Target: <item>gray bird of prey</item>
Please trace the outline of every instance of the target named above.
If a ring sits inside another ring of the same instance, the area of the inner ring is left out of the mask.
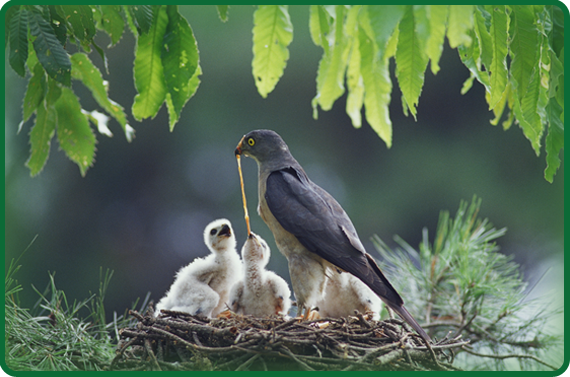
[[[430,338],[404,306],[403,300],[384,275],[374,260],[365,250],[349,217],[340,205],[330,194],[310,180],[301,166],[291,154],[287,145],[276,132],[269,130],[254,130],[243,136],[235,150],[235,154],[253,158],[258,163],[258,212],[273,234],[278,248],[288,261],[292,286],[297,302],[299,313],[305,312],[304,319],[308,317],[310,310],[323,298],[327,277],[335,273],[348,272],[361,280],[393,310],[415,329],[424,340],[431,342]]]

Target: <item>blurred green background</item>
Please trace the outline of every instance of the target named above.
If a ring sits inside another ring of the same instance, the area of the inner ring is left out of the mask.
[[[422,228],[427,227],[432,240],[440,210],[448,210],[454,215],[461,199],[470,201],[474,194],[483,199],[481,213],[497,227],[508,227],[507,235],[498,241],[504,254],[515,256],[532,287],[544,274],[544,278],[532,295],[554,297],[562,304],[563,282],[564,164],[551,185],[543,179],[544,152],[538,159],[517,125],[507,131],[489,124],[494,115],[487,110],[483,87],[477,83],[465,96],[459,92],[469,72],[460,62],[457,51],[445,46],[437,77],[428,70],[418,109],[418,122],[402,114],[399,89],[393,89],[391,115],[394,127],[393,146],[390,150],[367,124],[355,130],[344,110],[345,96],[328,112],[320,112],[318,120],[313,120],[310,100],[314,97],[316,73],[322,50],[311,42],[308,27],[308,6],[290,6],[294,35],[284,76],[266,100],[259,97],[251,74],[253,6],[230,6],[228,23],[220,22],[214,6],[180,6],[197,38],[203,74],[197,94],[188,102],[173,132],[169,133],[165,107],[156,118],[139,123],[130,117],[130,125],[136,129],[136,137],[129,145],[116,122],[110,123],[114,138],[98,135],[96,162],[84,178],[53,141],[49,161],[40,175],[32,179],[25,165],[29,152],[28,135],[33,119],[17,134],[26,82],[6,67],[5,132],[5,263],[19,256],[36,234],[38,238],[20,260],[23,267],[16,277],[25,289],[20,298],[24,307],[30,307],[38,298],[29,285],[42,289],[48,284],[48,271],[56,272],[56,285],[65,291],[69,299],[81,299],[98,290],[100,267],[115,270],[105,302],[108,314],[124,312],[138,296],[142,298],[150,291],[156,303],[168,288],[176,271],[196,257],[207,254],[202,235],[204,227],[215,218],[225,217],[232,221],[240,248],[246,236],[234,149],[243,134],[257,128],[269,128],[279,132],[310,177],[336,197],[351,217],[368,252],[377,256],[369,237],[376,233],[392,247],[396,233],[416,248],[421,238]],[[129,114],[135,93],[132,75],[134,39],[127,31],[118,45],[106,51],[109,62],[110,97],[124,106]],[[252,159],[244,159],[242,164],[253,231],[268,240],[273,252],[268,268],[289,279],[286,261],[276,249],[272,235],[257,214],[257,167]],[[86,110],[98,108],[88,91],[76,84],[74,88]],[[103,72],[101,59],[95,53],[90,56]],[[104,35],[98,37],[99,45],[106,46],[110,40]]]

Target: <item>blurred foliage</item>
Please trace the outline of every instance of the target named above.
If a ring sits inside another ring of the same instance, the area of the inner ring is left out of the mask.
[[[346,110],[356,128],[362,126],[361,111],[364,105],[367,121],[389,148],[392,144],[392,122],[389,109],[393,85],[388,70],[390,58],[394,57],[404,113],[410,112],[415,118],[428,64],[435,75],[439,70],[439,61],[446,36],[451,48],[457,48],[464,64],[472,72],[461,91],[465,93],[476,79],[486,88],[485,97],[498,122],[507,107],[511,113],[502,126],[507,130],[516,119],[538,157],[543,133],[547,128],[545,178],[551,183],[560,165],[559,156],[564,144],[564,124],[563,11],[555,5],[487,6],[457,5],[325,6],[310,6],[310,31],[313,42],[324,49],[317,73],[317,93],[312,102],[314,117],[318,117],[318,107],[329,111],[336,100],[344,94],[345,75],[348,91]],[[56,133],[62,148],[84,175],[94,161],[95,138],[89,126],[89,119],[107,134],[106,118],[85,112],[76,100],[71,104],[70,91],[60,98],[60,86],[71,86],[71,78],[82,81],[92,92],[100,106],[121,124],[129,141],[132,133],[121,107],[107,97],[101,74],[85,56],[70,59],[66,50],[67,40],[89,53],[92,46],[106,63],[104,52],[93,39],[98,29],[108,33],[114,45],[120,40],[126,22],[137,40],[133,70],[137,92],[132,110],[135,120],[154,118],[166,101],[171,131],[179,119],[181,110],[198,88],[201,71],[197,45],[191,28],[174,5],[101,6],[77,5],[20,5],[6,11],[6,47],[9,41],[10,66],[23,78],[26,74],[26,64],[32,74],[25,97],[24,122],[33,112],[37,115],[28,166],[33,176],[41,171],[47,160],[51,140]],[[254,80],[260,95],[265,98],[273,90],[283,74],[289,57],[288,47],[294,36],[287,6],[257,6],[254,12],[252,65]],[[217,6],[219,17],[225,22],[229,15],[228,6]],[[76,123],[75,129],[63,128],[62,123]],[[57,117],[52,111],[59,106]]]

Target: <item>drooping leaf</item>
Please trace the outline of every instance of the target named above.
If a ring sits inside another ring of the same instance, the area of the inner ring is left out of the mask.
[[[416,33],[415,22],[413,6],[409,5],[400,22],[399,26],[398,47],[396,53],[396,75],[398,79],[399,86],[406,101],[406,103],[411,113],[415,119],[416,113],[416,108],[423,85],[424,81],[424,74],[427,66],[428,60],[420,43]]]
[[[61,95],[55,104],[55,109],[57,112],[57,136],[59,144],[69,158],[78,165],[82,176],[85,176],[87,170],[93,163],[95,152],[95,136],[86,117],[83,113],[79,102],[76,96],[71,89],[63,87]]]
[[[538,104],[540,87],[540,80],[537,75],[535,75],[529,86],[526,94],[524,98],[518,98],[518,94],[513,90],[514,103],[513,108],[517,120],[525,136],[530,142],[537,156],[540,154],[540,142],[544,128],[537,108]]]
[[[507,33],[508,17],[505,11],[505,5],[494,5],[487,8],[491,16],[492,21],[490,31],[493,56],[490,71],[490,86],[491,92],[489,105],[489,109],[493,109],[501,98],[507,84],[508,78],[506,62],[506,58],[508,50],[507,41],[508,36]]]
[[[469,45],[471,42],[471,38],[468,32],[472,29],[473,23],[473,5],[449,5],[449,13],[447,33],[447,37],[451,48],[455,48],[462,44]]]
[[[93,18],[93,12],[89,5],[61,5],[61,9],[65,12],[65,17],[71,25],[74,35],[82,42],[90,42],[96,33],[95,24]]]
[[[38,59],[50,77],[67,86],[70,86],[70,80],[71,62],[67,53],[63,47],[59,42],[53,30],[47,21],[44,20],[40,13],[33,12],[29,12],[29,26],[31,35],[35,38],[33,42],[34,49]]]
[[[109,47],[116,44],[121,38],[124,31],[124,20],[121,14],[121,7],[117,5],[101,5],[102,16],[101,19],[101,25],[104,30],[110,35],[111,41]]]
[[[509,47],[509,52],[511,57],[510,72],[514,80],[519,98],[524,98],[527,88],[534,74],[538,74],[539,44],[538,31],[535,26],[535,20],[532,6],[526,5],[511,5],[514,15],[509,30],[509,34],[511,34],[511,41]]]
[[[139,121],[146,118],[153,118],[158,112],[165,99],[167,91],[164,76],[164,70],[161,55],[164,35],[168,24],[168,17],[166,11],[166,7],[162,6],[157,10],[156,19],[147,33],[139,36],[137,43],[134,67],[134,73],[135,83],[138,93],[135,97],[132,109],[133,116]]]
[[[156,14],[156,10],[153,10],[153,5],[131,5],[127,7],[132,16],[132,19],[137,29],[138,33],[142,35],[148,33],[151,29],[154,23],[153,18]]]
[[[5,15],[5,47],[6,49],[10,36],[10,30],[11,20],[14,15],[19,9],[20,11],[20,6],[16,5],[7,8]]]
[[[59,99],[62,93],[62,89],[60,85],[54,80],[48,77],[47,92],[45,97],[46,107],[54,106],[54,105]]]
[[[328,53],[324,53],[321,59],[317,73],[317,95],[315,99],[323,110],[330,110],[335,102],[344,92],[344,80],[349,50],[348,40],[344,30],[344,23],[346,8],[342,5],[335,6],[335,17],[331,33],[328,37],[329,43]]]
[[[555,174],[560,166],[559,152],[564,148],[564,122],[562,118],[562,108],[554,98],[550,99],[546,112],[548,121],[548,133],[546,137],[546,158],[547,166],[544,173],[546,181],[552,183]]]
[[[164,74],[167,92],[169,97],[167,104],[170,122],[169,121],[171,131],[178,120],[182,109],[186,103],[195,92],[197,87],[190,88],[190,81],[194,75],[199,63],[199,54],[196,42],[191,28],[187,21],[179,14],[177,6],[173,5],[167,5],[167,12],[169,20],[163,42],[161,56],[164,69]]]
[[[293,37],[293,27],[290,20],[287,6],[267,5],[269,6],[259,6],[254,13],[253,42],[253,60],[252,64],[254,80],[259,93],[264,99],[273,90],[283,73],[289,56],[288,46],[291,42]]]
[[[47,85],[45,72],[40,63],[37,63],[33,70],[33,74],[28,83],[23,103],[23,122],[27,121],[31,115],[35,112],[37,108],[43,100],[47,91]]]
[[[474,16],[474,31],[480,47],[480,55],[481,61],[487,70],[489,70],[492,64],[493,52],[491,39],[491,35],[489,31],[491,20],[490,21],[491,16],[483,6],[479,5],[475,7]]]
[[[346,72],[346,81],[348,92],[346,103],[346,111],[351,119],[353,127],[360,128],[362,124],[361,113],[364,97],[364,85],[361,73],[361,57],[359,43],[358,15],[362,6],[356,5],[349,10],[345,27],[346,33],[350,41],[350,55]]]
[[[388,68],[388,64],[386,59],[379,60],[375,59],[377,53],[374,42],[369,37],[364,29],[360,27],[359,32],[359,43],[361,59],[361,72],[365,90],[364,99],[365,113],[366,119],[370,125],[390,149],[392,141],[392,126],[389,114],[389,102],[390,104],[392,86]]]
[[[488,72],[481,69],[481,63],[480,54],[481,56],[479,41],[475,38],[469,46],[463,45],[458,46],[457,50],[459,51],[460,58],[463,63],[470,71],[472,76],[476,78],[481,84],[483,84],[487,92],[490,93],[491,91],[489,76]]]
[[[27,36],[28,30],[28,11],[25,9],[20,9],[13,14],[10,20],[10,34],[9,32],[10,48],[9,60],[11,68],[18,74],[23,77],[25,76],[25,65],[28,55],[28,40]]]
[[[120,124],[126,135],[127,119],[124,110],[119,104],[109,99],[107,83],[103,79],[101,73],[95,65],[91,61],[88,56],[82,53],[76,53],[71,56],[72,66],[72,76],[73,78],[81,81],[91,92],[96,102]]]
[[[53,30],[55,34],[61,45],[65,46],[67,39],[67,23],[64,17],[58,11],[58,6],[53,5],[49,5],[50,23]]]
[[[429,37],[427,42],[426,53],[431,62],[430,66],[433,74],[437,74],[440,68],[439,65],[439,61],[443,50],[443,46],[448,18],[449,6],[445,5],[428,5],[427,10],[430,30],[429,33]]]
[[[367,14],[371,31],[372,30],[375,42],[379,51],[379,59],[382,59],[385,55],[387,44],[390,38],[394,33],[398,24],[403,16],[406,8],[402,5],[368,5],[364,8],[367,9]]]
[[[35,123],[30,133],[30,145],[31,143],[30,156],[25,165],[30,169],[30,174],[33,176],[37,175],[44,167],[49,155],[51,141],[54,135],[56,127],[56,112],[54,107],[49,106],[46,108],[43,101],[37,108],[37,114]]]
[[[221,21],[223,22],[227,22],[228,18],[228,13],[229,5],[216,5],[218,14]]]
[[[323,5],[311,5],[310,8],[309,20],[310,34],[314,44],[323,48],[325,54],[328,54],[329,45],[327,39],[333,20],[331,16],[327,13]]]

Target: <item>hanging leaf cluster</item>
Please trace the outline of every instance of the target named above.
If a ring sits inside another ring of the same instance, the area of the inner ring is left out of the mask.
[[[88,56],[94,49],[108,66],[104,52],[93,39],[98,30],[104,31],[112,39],[109,48],[119,43],[127,24],[137,40],[136,55],[134,68],[135,84],[138,91],[132,110],[133,116],[137,120],[155,116],[164,101],[168,109],[171,130],[179,119],[182,108],[198,87],[200,70],[197,45],[190,27],[185,19],[179,14],[177,6],[59,5],[21,5],[10,7],[5,14],[5,42],[11,68],[19,75],[25,78],[27,70],[30,76],[23,103],[23,119],[19,129],[35,113],[35,121],[30,132],[31,154],[26,164],[33,176],[39,173],[47,162],[52,139],[56,136],[61,148],[71,160],[77,164],[82,175],[93,165],[95,154],[96,136],[89,123],[93,123],[101,134],[112,136],[108,123],[111,117],[119,123],[128,142],[134,137],[134,130],[129,124],[123,107],[108,97],[108,83]],[[91,93],[96,102],[104,112],[84,109],[71,88],[72,79],[81,82]],[[69,49],[77,51],[70,55]]]
[[[362,127],[362,107],[368,123],[390,148],[392,141],[392,125],[389,112],[393,84],[390,77],[389,60],[394,57],[397,83],[401,92],[404,113],[417,117],[417,109],[428,64],[434,75],[440,70],[439,61],[446,37],[450,47],[458,50],[462,62],[470,71],[470,77],[463,86],[462,93],[467,92],[475,79],[485,87],[487,104],[496,117],[490,121],[495,126],[503,119],[502,125],[506,130],[516,121],[530,142],[536,154],[540,154],[543,137],[546,131],[546,163],[545,178],[551,182],[560,164],[559,155],[564,145],[564,68],[564,14],[558,6],[532,5],[398,5],[334,6],[312,5],[310,9],[310,31],[313,42],[324,50],[317,70],[316,93],[312,103],[316,119],[319,107],[326,111],[331,109],[335,101],[347,92],[346,109],[354,127]],[[293,37],[286,6],[260,6],[255,12],[253,73],[259,92],[264,98],[275,86],[276,82],[283,72],[288,55],[287,46]]]

